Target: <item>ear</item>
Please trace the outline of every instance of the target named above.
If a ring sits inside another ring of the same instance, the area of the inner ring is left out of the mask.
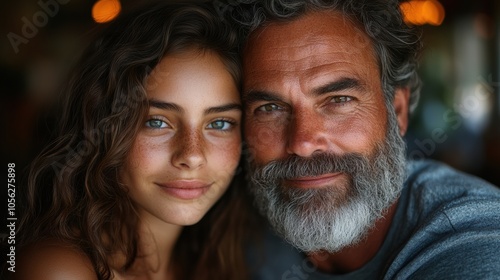
[[[400,131],[401,136],[404,136],[406,132],[408,127],[409,117],[409,103],[410,91],[408,87],[399,87],[395,89],[395,94],[393,102],[394,109],[397,117],[397,120]]]

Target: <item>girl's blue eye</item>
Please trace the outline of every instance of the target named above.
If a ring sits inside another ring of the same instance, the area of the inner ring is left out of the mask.
[[[157,119],[151,119],[147,121],[146,121],[145,125],[150,128],[157,129],[164,128],[168,127],[167,123],[164,121]]]
[[[228,130],[232,128],[233,124],[231,122],[223,120],[217,120],[212,122],[206,127],[210,129],[221,130]]]

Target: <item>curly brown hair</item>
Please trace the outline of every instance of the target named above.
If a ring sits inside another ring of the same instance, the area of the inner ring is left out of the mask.
[[[26,206],[18,233],[18,242],[26,245],[46,237],[57,238],[73,244],[90,258],[99,279],[108,279],[113,275],[107,259],[112,253],[121,252],[127,257],[123,270],[129,268],[137,257],[137,217],[125,187],[119,183],[119,171],[133,143],[137,132],[148,109],[145,86],[146,78],[164,56],[194,48],[212,51],[219,55],[238,86],[240,85],[240,64],[237,47],[237,33],[217,15],[211,6],[204,4],[170,4],[162,3],[150,6],[120,17],[108,26],[86,50],[65,90],[57,137],[32,163],[25,191]],[[198,224],[184,228],[174,251],[177,276],[183,279],[243,279],[243,255],[241,247],[247,202],[243,187],[235,186],[236,178],[225,194]]]

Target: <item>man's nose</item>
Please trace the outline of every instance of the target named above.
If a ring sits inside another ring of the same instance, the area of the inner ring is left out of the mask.
[[[287,142],[287,153],[303,157],[308,157],[318,152],[324,152],[328,149],[327,132],[324,126],[324,119],[319,113],[312,111],[301,110],[293,113],[288,125]]]

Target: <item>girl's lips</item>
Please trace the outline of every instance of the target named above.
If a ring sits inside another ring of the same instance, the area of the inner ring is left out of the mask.
[[[284,180],[285,184],[289,186],[307,189],[310,188],[320,188],[330,184],[343,174],[344,173],[328,173],[323,175],[306,177],[301,177],[290,179],[286,179]]]
[[[212,184],[199,181],[187,180],[175,180],[177,181],[172,181],[165,183],[156,183],[163,191],[172,196],[180,199],[187,200],[195,199],[200,197],[208,191],[211,185]]]

